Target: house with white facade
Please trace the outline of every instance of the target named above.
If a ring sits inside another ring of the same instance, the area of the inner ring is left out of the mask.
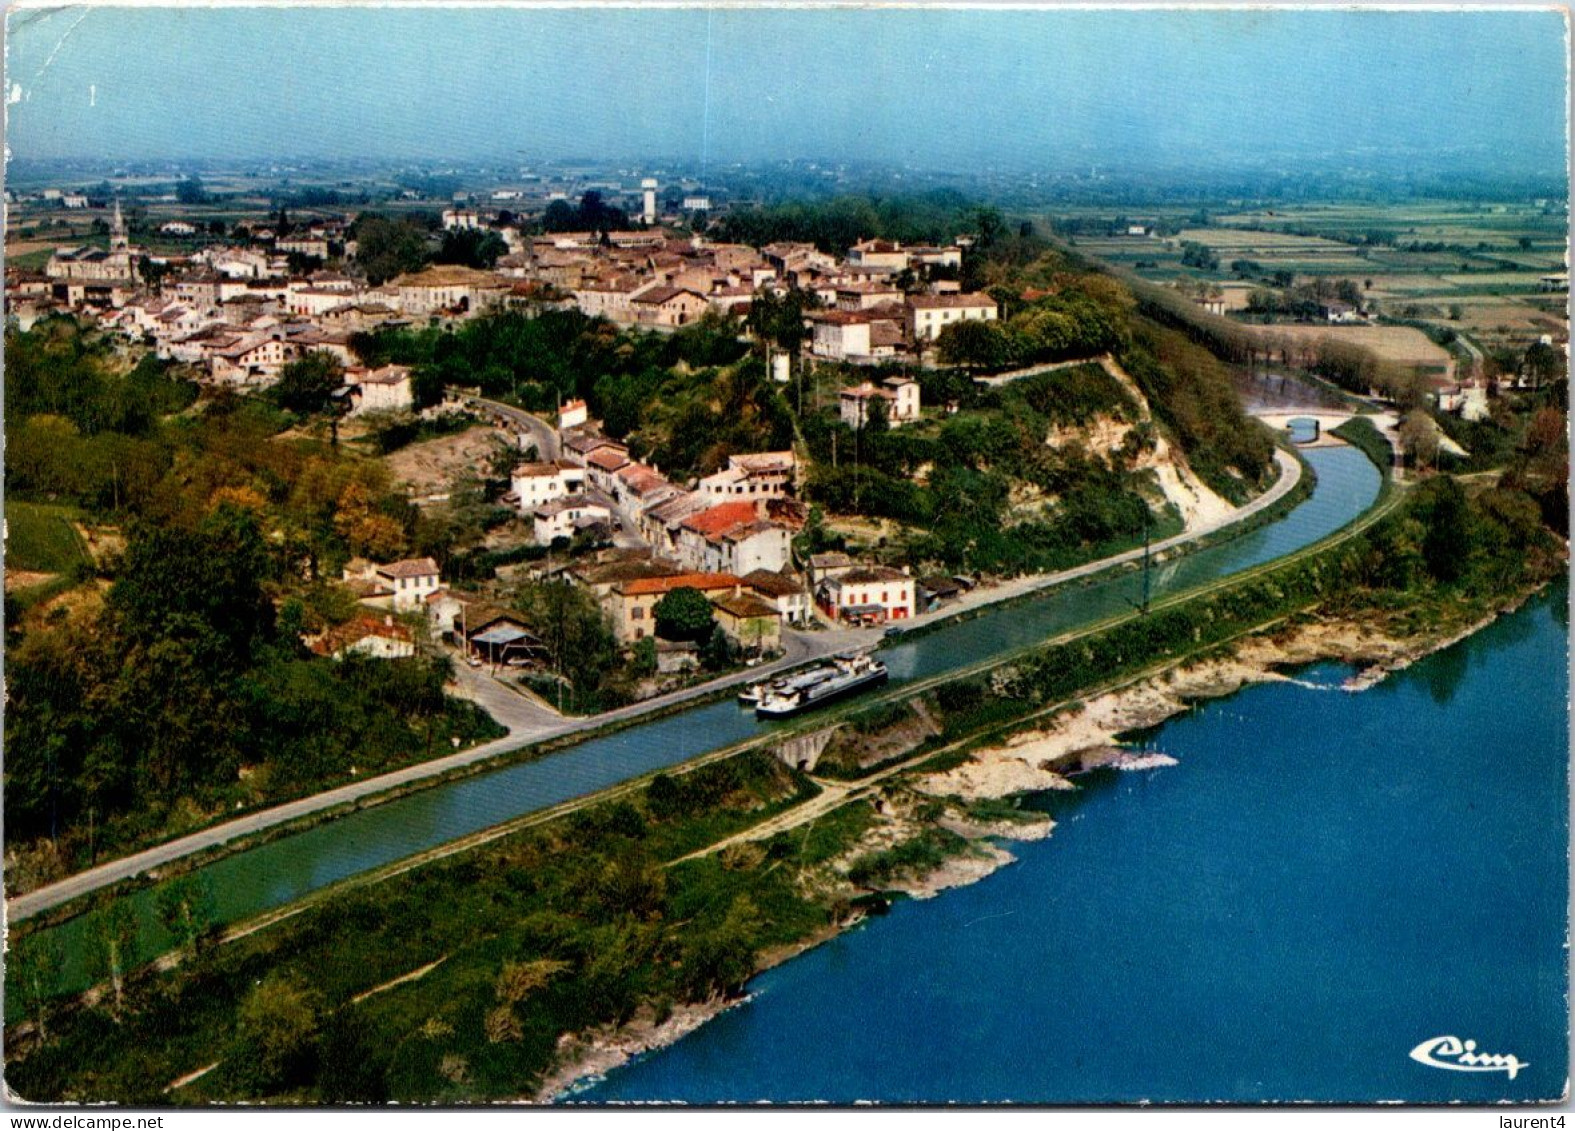
[[[375,412],[402,412],[411,410],[414,406],[411,369],[407,366],[391,364],[372,370],[350,369],[346,371],[346,382],[350,386],[351,414],[356,415]]]
[[[866,381],[857,386],[842,389],[839,393],[839,416],[844,423],[855,429],[862,428],[871,416],[871,404],[878,401],[884,405],[888,426],[898,426],[916,421],[920,418],[921,402],[920,387],[914,379],[903,377],[890,377],[879,386]]]
[[[715,502],[734,501],[741,499],[780,498],[785,496],[793,478],[797,460],[792,451],[730,455],[727,467],[697,481],[694,490]]]
[[[611,527],[612,515],[609,508],[582,495],[576,495],[557,499],[537,507],[533,512],[533,534],[536,544],[549,546],[559,538],[570,539],[580,530],[599,525]]]
[[[515,468],[511,476],[511,496],[522,515],[533,515],[538,507],[569,496],[583,493],[586,481],[585,467],[561,460],[552,462],[534,462],[522,464]]]
[[[911,333],[916,342],[934,340],[947,325],[970,320],[996,320],[998,316],[998,304],[988,294],[933,294],[909,296],[907,300]]]
[[[912,577],[898,570],[881,566],[862,566],[827,578],[819,583],[816,589],[816,600],[822,611],[834,621],[852,624],[865,625],[908,619],[915,615],[915,583]]]
[[[860,242],[848,250],[847,260],[850,265],[867,268],[873,268],[893,274],[901,272],[909,266],[910,256],[900,243],[881,239],[873,239]]]
[[[790,625],[800,625],[812,620],[813,612],[808,590],[800,580],[784,572],[755,570],[741,576],[746,590],[774,607],[783,623]]]
[[[356,583],[389,593],[389,606],[398,612],[424,607],[425,598],[441,588],[440,570],[434,559],[425,557],[416,559],[407,559],[381,565],[368,562],[363,559],[353,559],[343,570],[343,579],[355,589]]]
[[[378,659],[393,659],[408,658],[415,655],[415,644],[411,630],[390,616],[378,617],[363,613],[345,624],[330,629],[310,644],[312,651],[319,655],[340,659],[351,653]]]
[[[905,346],[900,317],[869,310],[824,310],[809,312],[806,317],[811,326],[810,352],[817,357],[863,364],[897,358]]]

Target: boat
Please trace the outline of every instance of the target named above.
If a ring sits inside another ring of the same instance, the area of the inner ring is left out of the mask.
[[[762,689],[755,708],[757,716],[764,718],[787,718],[866,688],[883,683],[889,678],[886,665],[866,654],[858,653],[834,657],[829,663],[822,664]]]

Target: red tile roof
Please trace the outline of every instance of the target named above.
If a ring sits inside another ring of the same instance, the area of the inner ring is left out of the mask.
[[[735,575],[724,573],[699,573],[676,574],[672,576],[635,579],[616,587],[619,592],[626,596],[637,596],[659,594],[666,594],[678,588],[692,588],[702,591],[734,588],[742,583]]]
[[[377,573],[384,576],[396,578],[435,576],[440,573],[438,565],[430,556],[417,559],[406,559],[377,567]]]
[[[729,502],[710,508],[687,519],[682,523],[683,527],[707,537],[720,534],[734,526],[755,521],[758,515],[754,502]]]
[[[630,462],[624,452],[612,447],[603,447],[595,450],[585,458],[587,464],[609,472],[616,471]]]

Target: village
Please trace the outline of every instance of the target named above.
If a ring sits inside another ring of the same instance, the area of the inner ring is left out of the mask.
[[[11,267],[6,276],[7,307],[24,329],[48,313],[85,313],[167,358],[195,365],[213,382],[243,388],[267,387],[290,361],[317,350],[332,354],[344,364],[353,412],[410,408],[411,397],[396,373],[363,368],[349,345],[353,334],[382,328],[448,326],[500,309],[576,309],[619,326],[671,332],[711,313],[741,319],[762,287],[771,294],[794,288],[819,305],[810,314],[813,356],[858,364],[924,358],[944,327],[958,321],[996,319],[997,301],[985,294],[962,294],[957,278],[969,237],[948,246],[909,246],[883,239],[862,240],[837,258],[806,242],[774,242],[759,248],[711,241],[680,226],[685,214],[659,214],[656,183],[647,178],[633,230],[588,230],[529,235],[524,213],[453,207],[441,211],[443,234],[471,233],[498,240],[501,253],[487,270],[456,264],[434,264],[373,284],[358,264],[352,217],[329,213],[293,224],[286,235],[262,224],[244,229],[245,241],[203,239],[186,255],[132,246],[119,196],[106,203],[107,246],[58,246],[38,271]],[[158,226],[157,235],[179,241],[201,235],[194,223],[173,219]]]
[[[806,303],[803,359],[768,352],[771,377],[785,384],[795,363],[885,367],[874,379],[848,384],[837,393],[836,416],[854,430],[880,419],[893,428],[921,419],[921,385],[910,376],[886,376],[893,361],[926,364],[943,329],[958,322],[998,318],[993,297],[963,293],[957,280],[968,236],[948,246],[915,246],[868,238],[834,257],[805,242],[775,242],[758,249],[663,227],[654,181],[643,181],[636,229],[524,235],[524,217],[457,206],[441,213],[444,233],[485,231],[507,245],[490,271],[452,264],[430,265],[374,285],[360,268],[349,216],[327,216],[295,225],[288,235],[253,226],[244,241],[208,242],[188,255],[158,254],[132,244],[120,198],[94,202],[107,214],[107,247],[57,246],[40,271],[7,271],[8,308],[22,330],[53,315],[68,314],[162,360],[188,366],[210,392],[263,393],[301,360],[327,354],[344,383],[333,392],[330,412],[348,425],[398,418],[469,419],[508,437],[518,455],[501,498],[532,543],[551,552],[525,569],[529,582],[568,582],[594,597],[617,644],[648,674],[637,695],[644,698],[736,665],[784,655],[784,633],[900,625],[973,587],[973,579],[940,573],[924,577],[837,551],[794,553],[810,511],[802,499],[802,458],[792,450],[736,453],[712,474],[676,482],[603,430],[582,399],[564,402],[552,422],[453,388],[436,404],[419,404],[410,365],[365,365],[352,345],[355,335],[382,330],[452,328],[495,312],[575,309],[624,329],[670,333],[710,316],[744,338],[743,320],[756,296],[798,292]],[[455,583],[431,556],[381,562],[352,558],[340,578],[362,610],[303,639],[317,655],[399,659],[434,647],[546,706],[552,680],[570,682],[560,663],[549,681],[518,678],[550,666],[540,631],[511,603],[508,582]],[[657,632],[668,597],[702,595],[712,622],[694,630]],[[197,225],[172,219],[158,233],[179,239],[200,233]],[[73,211],[90,203],[74,194],[59,204]],[[825,653],[829,638],[806,653]]]

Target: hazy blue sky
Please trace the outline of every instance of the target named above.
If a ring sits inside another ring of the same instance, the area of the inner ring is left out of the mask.
[[[858,155],[939,167],[980,162],[1069,165],[1095,160],[1174,161],[1229,166],[1271,150],[1317,154],[1362,149],[1436,151],[1468,146],[1507,165],[1562,171],[1565,133],[1564,23],[1558,12],[738,10],[76,8],[9,13],[7,73],[8,142],[15,157],[577,155],[608,158],[663,154],[716,160]]]

